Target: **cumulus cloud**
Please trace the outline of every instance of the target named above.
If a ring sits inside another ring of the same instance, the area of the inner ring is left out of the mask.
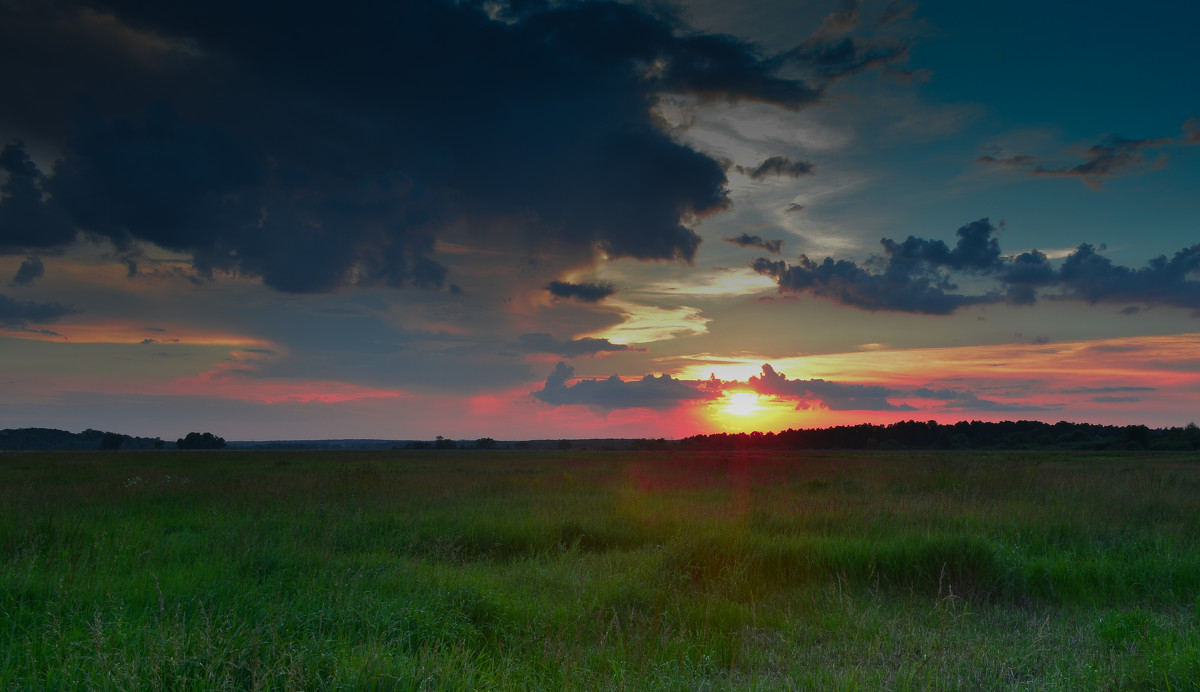
[[[1098,254],[1091,244],[1081,244],[1077,250],[1066,258],[1057,277],[1066,297],[1083,299],[1091,303],[1104,302],[1140,302],[1190,308],[1200,311],[1200,280],[1188,278],[1200,273],[1200,243],[1179,251],[1172,257],[1160,256],[1151,260],[1145,267],[1134,269],[1113,264],[1111,260]]]
[[[45,271],[44,264],[40,258],[36,256],[30,256],[25,259],[19,267],[12,280],[10,285],[17,286],[24,286],[32,283],[43,276]]]
[[[906,404],[894,404],[887,400],[901,392],[877,385],[847,384],[820,379],[802,380],[788,380],[784,374],[776,372],[770,364],[763,364],[761,375],[749,377],[747,384],[757,394],[797,400],[797,409],[807,409],[817,404],[831,410],[907,411],[916,409]]]
[[[742,247],[756,247],[762,249],[771,254],[780,254],[783,244],[783,240],[779,239],[765,239],[760,236],[744,233],[739,236],[725,238],[726,241]]]
[[[634,350],[630,346],[623,344],[613,344],[607,339],[586,337],[578,339],[559,340],[546,333],[527,333],[521,335],[518,340],[518,345],[521,350],[534,353],[544,353],[555,354],[565,358],[581,356],[592,356],[602,353]]]
[[[1055,291],[1047,297],[1098,302],[1135,303],[1190,308],[1200,313],[1200,243],[1183,249],[1173,255],[1154,258],[1144,267],[1136,269],[1118,265],[1098,253],[1092,244],[1083,243],[1055,266],[1046,254],[1036,250],[1004,258],[990,222],[985,218],[959,228],[953,250],[943,242],[910,236],[903,242],[882,238],[883,255],[874,257],[864,264],[827,257],[820,263],[802,254],[796,264],[759,257],[750,266],[757,272],[775,279],[781,292],[808,294],[866,310],[884,310],[929,314],[950,314],[963,307],[1000,302],[1029,306],[1039,301],[1039,291]],[[958,293],[953,271],[995,281],[995,286],[979,294]]]
[[[149,242],[190,257],[199,276],[249,275],[282,292],[324,292],[348,285],[446,288],[449,269],[437,258],[436,241],[450,234],[472,233],[475,243],[511,244],[645,260],[693,260],[701,239],[690,226],[730,204],[722,164],[670,137],[651,111],[661,94],[679,94],[698,101],[755,101],[795,110],[817,102],[828,81],[893,59],[856,39],[843,37],[787,55],[762,55],[758,47],[726,35],[699,34],[662,10],[614,1],[480,3],[445,0],[329,6],[300,4],[279,12],[232,0],[195,5],[127,0],[48,0],[0,25],[0,60],[23,67],[0,74],[0,92],[7,96],[3,124],[66,145],[52,172],[40,173],[16,141],[0,157],[8,178],[0,205],[0,253],[48,252],[71,242],[78,230],[110,240],[122,251]],[[800,175],[807,164],[784,159],[760,165],[761,175]],[[782,73],[796,61],[814,68],[818,83]]]
[[[813,172],[814,168],[812,163],[804,161],[794,161],[784,156],[771,156],[755,167],[736,166],[735,169],[753,180],[757,180],[768,177],[783,177],[798,178]]]
[[[1074,177],[1095,188],[1103,187],[1104,180],[1138,174],[1161,167],[1167,162],[1165,156],[1147,157],[1147,151],[1172,143],[1172,138],[1130,140],[1116,135],[1109,135],[1100,142],[1089,147],[1083,154],[1082,161],[1069,165],[1047,165],[1034,156],[1026,154],[1004,156],[998,149],[977,158],[976,163],[1014,168],[1032,176],[1058,177]]]
[[[553,280],[544,288],[557,298],[573,299],[589,303],[596,303],[610,296],[616,292],[615,287],[610,283],[603,282],[599,283],[591,283],[587,282],[575,283]]]
[[[998,268],[1001,255],[997,239],[992,235],[995,229],[986,217],[959,228],[956,233],[958,239],[952,251],[943,241],[922,239],[910,235],[905,241],[898,243],[885,237],[881,241],[890,266],[924,264],[931,266],[960,270],[988,271]]]
[[[953,292],[957,287],[941,269],[985,271],[996,268],[1000,255],[998,244],[991,235],[995,228],[984,218],[958,229],[958,241],[953,251],[941,241],[931,241],[910,237],[899,243],[886,238],[881,241],[886,257],[879,260],[882,271],[872,271],[851,261],[828,258],[819,263],[802,254],[795,265],[760,258],[751,265],[756,272],[775,278],[781,291],[807,293],[843,304],[868,310],[885,310],[932,314],[949,314],[965,306],[994,302],[1000,299],[997,295],[970,296]]]
[[[531,393],[536,398],[550,405],[583,405],[606,410],[634,408],[671,408],[683,402],[716,398],[720,393],[699,388],[693,383],[676,379],[664,374],[657,377],[649,373],[639,380],[625,381],[614,375],[606,379],[585,379],[570,385],[566,384],[574,376],[574,368],[560,362],[545,382],[543,388]]]
[[[11,329],[23,329],[32,324],[42,324],[54,321],[68,315],[74,314],[78,311],[70,306],[57,303],[41,303],[29,301],[18,301],[0,293],[0,327]]]

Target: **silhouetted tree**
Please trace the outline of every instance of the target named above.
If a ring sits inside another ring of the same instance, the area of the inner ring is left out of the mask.
[[[124,442],[125,440],[124,436],[116,433],[106,432],[102,436],[100,442],[100,448],[103,450],[119,450]]]
[[[226,447],[226,442],[223,438],[215,436],[209,432],[202,433],[190,432],[183,438],[178,439],[176,443],[177,448],[183,450],[205,450],[222,449]]]

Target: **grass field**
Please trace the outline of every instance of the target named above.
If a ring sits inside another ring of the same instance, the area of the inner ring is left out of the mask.
[[[851,689],[1196,690],[1200,679],[1200,455],[1019,452],[834,454],[559,452],[132,452],[0,454],[0,689]]]

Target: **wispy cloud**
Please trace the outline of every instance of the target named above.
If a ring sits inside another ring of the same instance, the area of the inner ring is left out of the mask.
[[[1017,154],[1007,155],[996,148],[977,158],[976,163],[1015,169],[1032,176],[1077,178],[1089,186],[1098,189],[1109,179],[1141,174],[1164,166],[1167,160],[1165,155],[1148,156],[1146,152],[1175,143],[1172,138],[1149,139],[1127,139],[1117,135],[1108,135],[1101,141],[1088,147],[1082,154],[1080,161],[1070,164],[1048,164],[1038,157],[1028,154]]]
[[[744,233],[738,236],[725,238],[726,241],[741,247],[756,247],[772,254],[780,254],[783,244],[783,240],[779,239],[765,239],[760,236]]]

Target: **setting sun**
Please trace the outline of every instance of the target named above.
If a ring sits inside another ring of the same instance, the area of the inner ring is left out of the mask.
[[[727,395],[728,401],[723,410],[727,413],[742,416],[750,415],[760,412],[761,408],[758,403],[759,399],[759,395],[751,392],[738,392]]]

